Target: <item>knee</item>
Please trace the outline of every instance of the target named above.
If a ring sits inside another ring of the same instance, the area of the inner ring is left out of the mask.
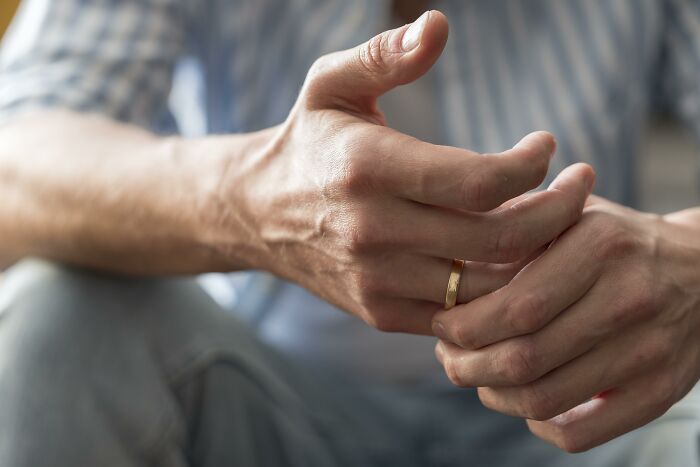
[[[29,260],[21,263],[8,272],[0,288],[0,300],[2,304],[0,315],[0,359],[10,358],[12,367],[19,371],[19,366],[30,367],[34,373],[59,367],[67,370],[70,366],[83,368],[96,359],[107,349],[123,347],[125,338],[135,345],[138,334],[133,332],[138,326],[135,318],[157,286],[156,280],[151,284],[146,281],[122,279],[38,260]]]
[[[194,347],[233,341],[243,342],[246,331],[240,323],[223,314],[216,304],[190,279],[129,278],[97,273],[44,261],[31,260],[21,263],[10,271],[0,287],[0,362],[8,355],[14,355],[13,367],[19,364],[36,369],[58,365],[67,371],[104,373],[112,365],[124,367],[146,357],[158,365],[173,361],[171,353],[188,352]]]
[[[88,456],[97,444],[109,450],[113,439],[124,440],[137,452],[148,452],[175,423],[177,415],[164,378],[160,361],[155,354],[141,315],[162,292],[162,282],[157,280],[131,280],[110,277],[39,261],[24,262],[9,272],[0,289],[3,305],[0,317],[0,386],[0,438],[23,440],[27,435],[47,453],[70,452],[78,456]],[[49,456],[43,453],[35,454],[17,445],[0,442],[0,459],[8,452],[20,452],[24,455]],[[78,465],[95,465],[87,462]]]

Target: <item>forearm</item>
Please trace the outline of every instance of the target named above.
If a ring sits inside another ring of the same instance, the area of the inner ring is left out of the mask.
[[[247,267],[246,260],[229,253],[224,258],[208,240],[216,237],[216,192],[222,172],[244,154],[261,136],[255,135],[186,141],[179,138],[161,138],[137,128],[98,117],[66,113],[48,113],[13,123],[0,129],[0,258],[5,265],[25,256],[39,256],[74,264],[127,274],[171,274],[233,269]],[[245,244],[246,230],[242,225],[240,242],[236,238],[236,222],[226,222],[230,235],[229,244]],[[230,200],[230,210],[235,210],[235,200]]]

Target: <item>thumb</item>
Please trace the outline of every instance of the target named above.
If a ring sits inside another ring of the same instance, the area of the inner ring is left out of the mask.
[[[439,11],[427,11],[413,23],[393,30],[383,32],[365,43],[354,48],[324,56],[315,62],[310,71],[302,93],[308,107],[317,109],[324,108],[348,108],[354,111],[370,113],[376,113],[376,99],[393,88],[416,80],[428,71],[439,57],[446,43],[448,34],[448,25],[446,17]]]
[[[568,210],[572,217],[570,220],[572,224],[578,221],[582,213],[588,199],[592,192],[595,183],[596,175],[594,170],[590,165],[583,163],[576,163],[564,169],[552,182],[548,187],[547,192],[555,191],[564,196],[568,199],[567,205],[572,209]]]
[[[581,206],[582,207],[592,192],[595,183],[596,175],[594,170],[590,165],[583,163],[575,163],[562,171],[552,182],[549,186],[547,190],[556,190],[575,195]]]

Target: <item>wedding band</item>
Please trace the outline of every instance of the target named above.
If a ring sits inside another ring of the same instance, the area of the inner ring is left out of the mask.
[[[454,259],[452,262],[451,272],[449,277],[445,299],[445,310],[449,310],[455,306],[457,302],[458,292],[461,278],[465,262],[459,259]]]

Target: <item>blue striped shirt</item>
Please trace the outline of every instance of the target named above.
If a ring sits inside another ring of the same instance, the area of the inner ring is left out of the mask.
[[[319,55],[356,45],[392,25],[389,0],[24,0],[18,17],[8,33],[0,57],[0,122],[37,109],[57,107],[100,113],[159,132],[232,133],[253,131],[282,122],[293,104],[309,66]],[[450,19],[451,33],[445,52],[421,87],[426,102],[433,104],[435,119],[420,119],[432,128],[413,127],[414,134],[425,130],[432,142],[491,152],[509,147],[531,130],[546,129],[554,133],[560,145],[550,175],[571,163],[585,160],[598,171],[597,194],[630,205],[636,204],[636,172],[640,138],[651,112],[661,107],[673,112],[700,137],[700,0],[435,0],[429,6],[443,11]],[[320,351],[342,360],[346,354],[360,367],[373,363],[352,355],[358,344],[384,354],[389,362],[406,347],[425,348],[425,339],[406,336],[378,336],[345,322],[341,313],[302,290],[260,274],[237,276],[228,298],[255,317],[263,307],[280,316],[304,315],[306,320],[270,320],[266,325],[272,340],[290,349],[305,331],[293,329],[295,321],[326,335],[310,355]],[[405,358],[396,357],[392,368],[406,367],[405,376],[418,372],[424,360],[411,353]],[[334,323],[318,329],[307,324],[323,314],[336,317]],[[342,323],[343,333],[332,332]]]

